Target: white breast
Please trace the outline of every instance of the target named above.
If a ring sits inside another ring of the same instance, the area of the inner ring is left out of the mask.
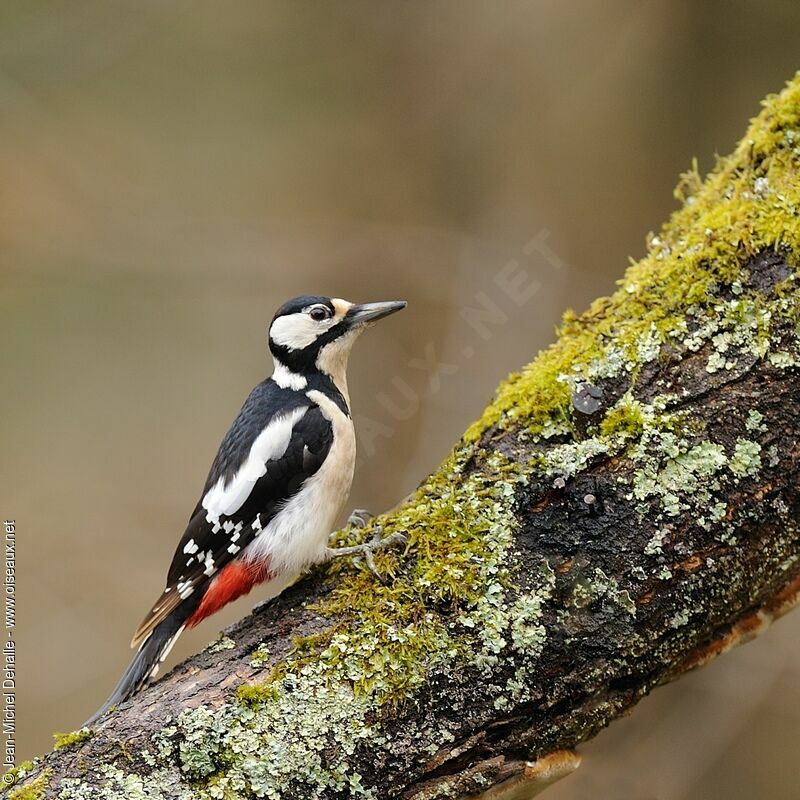
[[[296,574],[309,565],[323,559],[328,539],[348,498],[352,482],[355,460],[355,438],[352,420],[331,400],[321,392],[314,390],[306,393],[333,425],[333,441],[327,456],[319,470],[305,482],[302,488],[277,514],[245,550],[244,557],[249,560],[258,560],[269,557],[271,570],[276,574],[287,573]]]

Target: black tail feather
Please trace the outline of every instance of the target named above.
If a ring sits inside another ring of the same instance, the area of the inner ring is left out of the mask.
[[[83,727],[93,726],[111,707],[116,707],[139,691],[153,675],[160,662],[166,655],[174,642],[182,631],[185,620],[185,614],[173,614],[154,629],[150,635],[142,644],[123,674],[114,690],[102,706],[84,723]]]

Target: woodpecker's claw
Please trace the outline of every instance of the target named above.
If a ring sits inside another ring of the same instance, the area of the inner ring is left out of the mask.
[[[383,580],[375,565],[374,558],[374,553],[380,550],[397,545],[405,545],[408,540],[405,534],[397,532],[381,539],[382,529],[378,527],[370,541],[358,545],[336,548],[327,548],[326,555],[328,560],[343,556],[362,556],[370,570],[379,580]]]
[[[366,526],[368,522],[374,515],[367,509],[359,508],[354,508],[347,520],[347,525],[362,529]]]

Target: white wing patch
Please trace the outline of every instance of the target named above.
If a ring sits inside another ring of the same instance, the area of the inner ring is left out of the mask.
[[[301,488],[263,528],[260,515],[251,524],[259,534],[245,549],[243,555],[248,561],[257,562],[269,556],[272,574],[296,574],[310,564],[322,559],[331,532],[349,494],[355,462],[355,439],[352,421],[333,401],[321,392],[313,390],[306,393],[310,400],[318,405],[324,417],[332,423],[334,435],[330,449],[319,470],[306,480]]]
[[[289,444],[294,426],[307,410],[306,406],[293,410],[288,414],[273,419],[259,435],[253,443],[247,458],[227,485],[223,475],[203,497],[202,506],[207,512],[207,521],[213,523],[217,531],[220,517],[234,514],[245,503],[257,481],[265,474],[267,462],[283,456]]]

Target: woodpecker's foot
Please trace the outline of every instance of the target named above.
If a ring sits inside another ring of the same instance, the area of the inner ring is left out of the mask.
[[[361,508],[354,508],[347,520],[347,525],[361,529],[365,528],[368,522],[374,515],[369,510]]]
[[[342,556],[362,556],[370,570],[380,581],[382,577],[376,567],[374,560],[374,552],[393,546],[406,544],[408,540],[404,534],[397,532],[381,539],[382,528],[377,528],[375,534],[368,542],[358,545],[336,548],[327,548],[326,557],[328,561]]]

